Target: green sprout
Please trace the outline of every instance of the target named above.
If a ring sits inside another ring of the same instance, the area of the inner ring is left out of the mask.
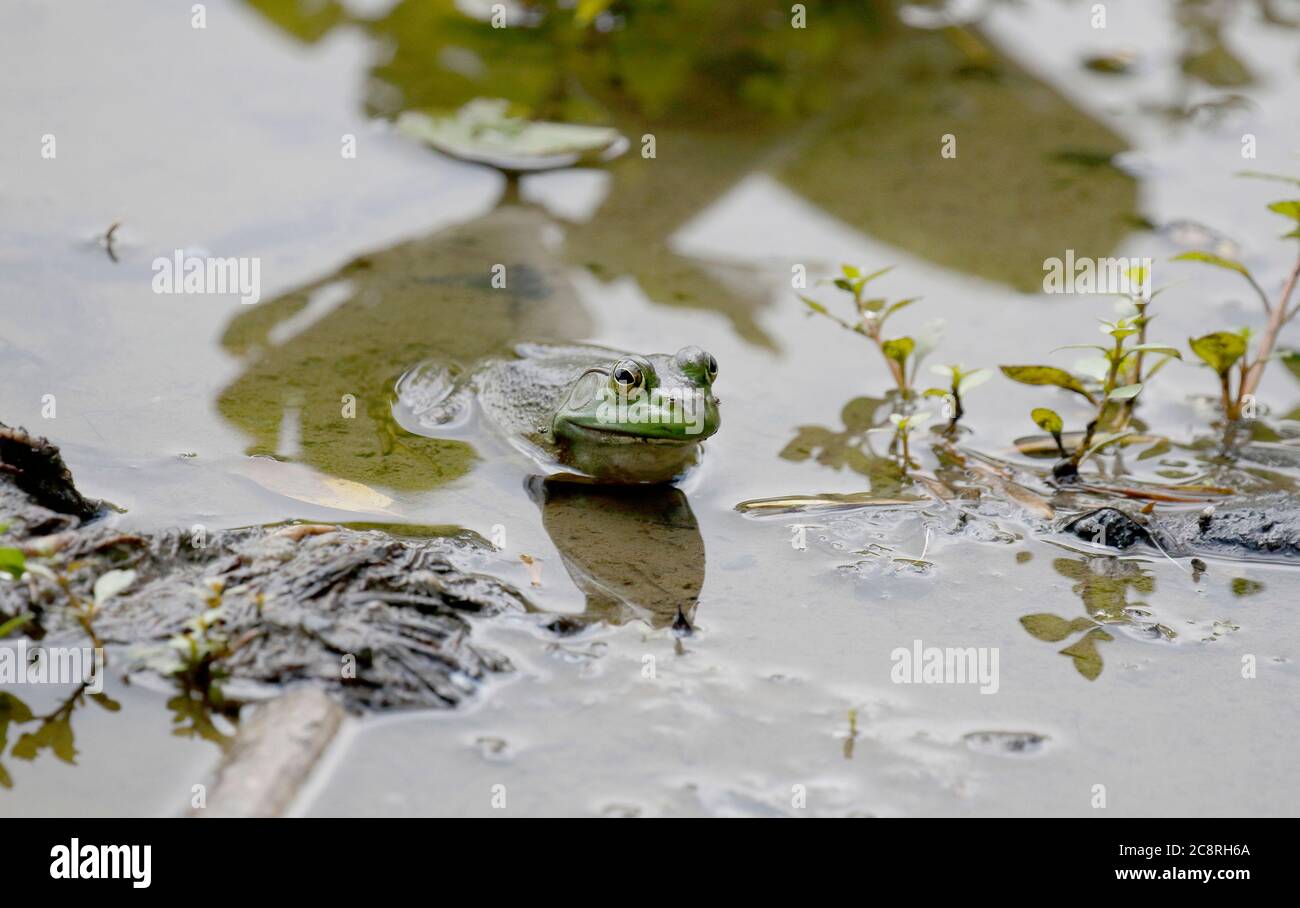
[[[890,301],[884,298],[869,298],[864,294],[870,282],[892,270],[892,266],[869,272],[850,265],[842,265],[841,276],[834,279],[833,285],[852,296],[857,320],[849,321],[829,311],[826,306],[806,296],[799,296],[811,312],[830,319],[845,329],[865,336],[875,344],[884,359],[900,395],[905,399],[910,398],[919,362],[933,345],[925,339],[919,340],[909,336],[886,338],[883,333],[885,323],[891,316],[918,301],[919,297]]]
[[[913,466],[910,455],[910,438],[912,431],[928,420],[931,415],[925,411],[919,411],[908,415],[904,415],[896,413],[890,415],[890,422],[894,425],[895,435],[901,446],[901,464],[904,474]]]
[[[958,365],[934,365],[929,368],[931,373],[948,379],[948,388],[933,387],[926,390],[923,396],[943,398],[945,405],[945,413],[949,421],[944,431],[949,436],[955,434],[959,422],[965,413],[963,401],[963,394],[991,378],[992,374],[989,370],[981,368],[965,371]]]
[[[1093,414],[1076,449],[1068,455],[1062,441],[1063,420],[1054,410],[1038,407],[1030,414],[1038,426],[1053,435],[1063,458],[1053,471],[1057,479],[1071,479],[1077,476],[1079,467],[1087,457],[1131,434],[1127,429],[1137,399],[1156,368],[1143,375],[1140,359],[1149,354],[1178,359],[1182,356],[1177,349],[1169,346],[1143,342],[1146,316],[1144,308],[1140,315],[1125,317],[1113,322],[1103,320],[1099,330],[1113,339],[1110,345],[1091,344],[1073,345],[1061,349],[1087,349],[1099,352],[1107,365],[1099,387],[1089,388],[1083,379],[1056,367],[1037,365],[1000,367],[1006,376],[1024,384],[1058,386],[1083,397],[1093,406]]]

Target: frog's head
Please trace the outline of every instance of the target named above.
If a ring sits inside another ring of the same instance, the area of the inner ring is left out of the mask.
[[[699,443],[717,432],[720,422],[718,403],[711,388],[718,372],[715,358],[699,347],[689,346],[672,355],[630,356],[591,368],[576,379],[553,418],[551,429],[556,438],[568,444],[576,465],[596,477],[624,481],[666,481],[697,460]]]

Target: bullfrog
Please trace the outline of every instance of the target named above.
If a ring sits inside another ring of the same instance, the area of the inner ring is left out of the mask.
[[[718,401],[712,390],[719,369],[715,358],[698,346],[685,346],[673,354],[637,354],[584,344],[523,343],[514,347],[511,355],[487,358],[467,370],[438,360],[428,360],[407,371],[397,382],[394,415],[403,428],[424,435],[454,432],[478,414],[513,445],[553,474],[557,472],[609,483],[663,483],[679,478],[701,459],[701,443],[717,432],[720,422]]]

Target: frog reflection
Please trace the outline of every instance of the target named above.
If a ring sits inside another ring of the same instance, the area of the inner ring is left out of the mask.
[[[705,574],[705,550],[698,524],[684,493],[674,486],[608,486],[533,477],[529,481],[529,493],[541,508],[544,527],[562,557],[568,575],[587,598],[587,607],[579,622],[604,621],[619,624],[638,619],[657,629],[669,626],[680,632],[690,632]]]
[[[1071,641],[1060,653],[1071,658],[1077,671],[1088,680],[1095,680],[1102,672],[1103,660],[1097,644],[1115,640],[1106,628],[1121,628],[1146,638],[1171,639],[1176,635],[1172,629],[1153,620],[1145,602],[1128,602],[1129,591],[1148,596],[1155,588],[1155,577],[1137,563],[1108,556],[1054,559],[1053,566],[1057,573],[1075,582],[1071,590],[1083,600],[1085,616],[1069,619],[1050,613],[1036,613],[1023,616],[1020,620],[1025,629],[1037,639],[1053,643]]]

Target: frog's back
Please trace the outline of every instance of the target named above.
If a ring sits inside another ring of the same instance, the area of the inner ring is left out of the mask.
[[[495,361],[486,365],[476,377],[477,398],[485,416],[501,430],[511,436],[522,436],[533,443],[549,447],[552,442],[547,436],[552,418],[575,380],[587,369],[610,365],[626,354],[606,348],[582,345],[529,343],[516,346],[516,359]]]

